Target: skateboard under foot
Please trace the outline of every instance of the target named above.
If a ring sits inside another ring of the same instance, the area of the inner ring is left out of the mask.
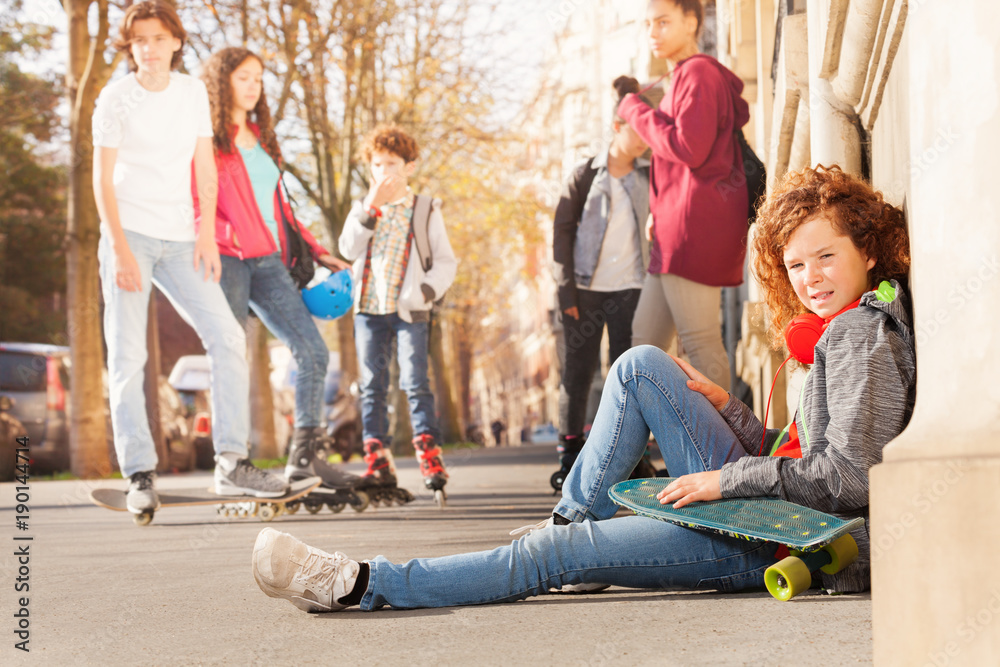
[[[260,498],[248,495],[225,496],[217,494],[211,489],[198,489],[167,491],[158,494],[160,505],[156,510],[132,514],[133,522],[140,526],[145,526],[152,522],[155,512],[163,508],[183,506],[206,505],[218,505],[218,513],[227,517],[256,517],[265,522],[269,522],[285,511],[287,506],[306,495],[321,484],[322,479],[317,476],[294,482],[285,495],[275,498]],[[126,504],[126,492],[120,489],[106,488],[99,488],[91,491],[90,498],[96,505],[116,511],[128,511]]]

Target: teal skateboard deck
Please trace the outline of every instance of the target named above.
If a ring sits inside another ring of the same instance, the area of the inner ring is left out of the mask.
[[[692,503],[680,509],[675,509],[669,504],[662,504],[656,497],[674,478],[628,480],[615,484],[609,492],[612,501],[640,515],[686,527],[713,532],[740,539],[775,542],[790,548],[793,555],[769,569],[765,576],[765,584],[776,598],[786,600],[808,588],[811,581],[811,573],[819,569],[829,574],[839,571],[857,558],[857,547],[849,532],[864,526],[864,518],[846,520],[803,506],[772,498],[742,498]]]
[[[189,489],[165,490],[157,493],[160,503],[158,510],[170,507],[200,505],[218,505],[220,515],[241,517],[254,516],[267,523],[286,510],[286,505],[291,505],[317,487],[322,483],[322,478],[315,476],[291,483],[288,493],[276,498],[264,498],[248,495],[229,496],[216,494],[212,489]],[[124,490],[104,487],[95,489],[90,492],[90,500],[98,506],[117,511],[128,511],[126,504],[126,494]],[[132,515],[135,523],[144,526],[152,521],[155,510]]]

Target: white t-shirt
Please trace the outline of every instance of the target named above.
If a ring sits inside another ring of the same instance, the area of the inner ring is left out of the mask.
[[[171,73],[168,86],[162,91],[154,92],[141,87],[134,73],[107,86],[99,97],[93,118],[94,146],[118,149],[113,178],[121,225],[124,229],[162,240],[192,241],[196,239],[191,188],[193,158],[198,137],[213,137],[207,90],[203,82],[186,74]]]
[[[607,226],[597,265],[589,286],[577,286],[592,291],[609,292],[641,288],[644,280],[644,270],[637,224],[629,195],[620,179],[608,175],[611,185],[610,207]]]

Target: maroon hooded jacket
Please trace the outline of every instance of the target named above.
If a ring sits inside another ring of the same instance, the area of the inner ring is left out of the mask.
[[[653,109],[635,94],[629,94],[621,102],[617,112],[650,146],[653,156],[650,180],[650,204],[654,222],[649,271],[655,274],[669,273],[709,286],[735,286],[742,283],[748,224],[747,215],[748,204],[742,158],[735,132],[749,121],[749,106],[740,96],[744,84],[737,76],[710,56],[699,54],[679,62],[674,70],[672,84],[657,110]]]

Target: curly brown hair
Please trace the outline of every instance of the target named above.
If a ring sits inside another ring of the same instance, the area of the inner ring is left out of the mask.
[[[365,163],[370,162],[375,151],[384,151],[392,153],[400,157],[407,163],[415,161],[419,156],[417,141],[397,124],[380,124],[371,131],[364,139],[360,151],[360,156]]]
[[[262,59],[252,51],[241,47],[227,47],[213,54],[205,63],[201,78],[205,82],[209,96],[213,129],[213,142],[215,150],[219,153],[229,154],[234,152],[232,111],[233,101],[233,91],[231,83],[231,74],[249,58],[255,59],[263,65]],[[261,145],[280,168],[282,160],[265,94],[262,88],[261,94],[253,110],[247,114],[247,122],[252,122],[258,127]]]
[[[170,64],[171,70],[178,68],[182,61],[182,52],[187,40],[187,34],[174,7],[162,0],[146,0],[132,5],[126,11],[119,25],[119,34],[112,44],[113,48],[125,54],[127,60],[129,73],[137,71],[138,67],[131,53],[130,48],[132,36],[132,28],[135,22],[140,20],[157,19],[173,36],[181,41],[181,48],[173,53]]]
[[[875,259],[876,263],[868,272],[868,286],[872,289],[885,279],[905,280],[910,266],[909,241],[905,218],[901,210],[885,201],[882,194],[863,181],[844,172],[837,166],[828,168],[821,165],[787,175],[764,202],[758,212],[754,240],[754,275],[763,288],[771,322],[769,335],[773,349],[780,349],[784,343],[783,329],[793,317],[808,311],[795,295],[784,264],[784,250],[793,232],[805,223],[824,213],[828,215],[836,231],[850,238],[853,243],[866,257]]]

